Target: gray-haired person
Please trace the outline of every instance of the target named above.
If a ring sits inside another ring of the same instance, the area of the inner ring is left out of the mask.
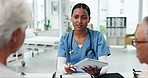
[[[148,16],[146,17],[145,17],[142,23],[143,24],[140,24],[139,28],[138,26],[136,33],[135,31],[135,36],[136,38],[132,41],[133,45],[137,50],[136,54],[137,52],[137,58],[139,59],[140,63],[143,63],[148,64],[148,57],[147,59],[148,55]],[[144,71],[143,71],[139,74],[138,78],[148,78],[148,65],[147,65]]]
[[[6,62],[8,57],[11,53],[15,53],[22,45],[24,41],[25,35],[25,31],[27,27],[27,25],[31,22],[32,18],[32,13],[30,8],[26,1],[27,0],[0,0],[0,78],[3,77],[1,78],[8,77],[18,77],[19,75],[15,72],[6,67]]]

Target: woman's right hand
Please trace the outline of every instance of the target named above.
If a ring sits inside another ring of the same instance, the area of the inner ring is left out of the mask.
[[[77,69],[77,68],[70,63],[67,63],[67,64],[64,68],[67,73],[67,74],[71,74],[75,72]]]

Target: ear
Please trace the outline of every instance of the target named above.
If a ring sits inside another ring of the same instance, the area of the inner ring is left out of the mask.
[[[14,43],[16,43],[18,39],[19,34],[21,34],[21,30],[22,29],[18,28],[12,33],[12,36],[11,41]]]
[[[11,53],[15,53],[17,49],[18,44],[20,40],[19,41],[20,38],[19,37],[21,34],[21,28],[17,28],[12,34],[11,36],[11,40],[9,41],[10,51]]]

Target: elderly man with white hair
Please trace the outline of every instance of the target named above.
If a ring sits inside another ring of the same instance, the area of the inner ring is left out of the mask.
[[[137,51],[137,58],[139,59],[140,63],[144,63],[147,64],[147,65],[144,71],[143,71],[139,74],[138,78],[148,78],[148,16],[146,17],[145,17],[142,23],[142,25],[141,23],[139,27],[138,25],[137,31],[135,33],[135,37],[136,37],[132,42],[134,47],[136,47]]]
[[[27,25],[31,22],[32,18],[32,13],[30,8],[26,1],[27,0],[0,0],[0,77],[4,78],[5,77],[18,77],[18,74],[15,72],[6,67],[6,62],[8,57],[11,53],[15,53],[22,45],[24,41],[25,35],[25,31],[27,27]]]

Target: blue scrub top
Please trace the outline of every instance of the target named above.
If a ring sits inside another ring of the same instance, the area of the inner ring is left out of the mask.
[[[94,54],[92,53],[88,53],[87,55],[89,56],[86,56],[86,51],[88,51],[90,48],[90,43],[92,44],[92,49],[95,51],[96,57],[92,59],[97,59],[98,61],[98,57],[102,56],[106,56],[110,55],[109,47],[108,46],[105,40],[103,35],[98,31],[92,30],[89,29],[89,30],[91,37],[91,42],[90,42],[90,38],[89,33],[87,36],[81,48],[78,45],[75,39],[74,40],[74,36],[73,39],[71,39],[72,37],[72,32],[74,31],[72,31],[68,33],[67,33],[61,37],[60,42],[60,44],[58,52],[58,57],[65,57],[66,59],[66,63],[70,62],[70,63],[74,64],[73,65],[82,60],[86,58],[87,57],[94,57]],[[72,45],[72,49],[74,53],[72,55],[68,52],[71,50],[71,45]],[[71,40],[72,40],[72,44],[71,44]]]

